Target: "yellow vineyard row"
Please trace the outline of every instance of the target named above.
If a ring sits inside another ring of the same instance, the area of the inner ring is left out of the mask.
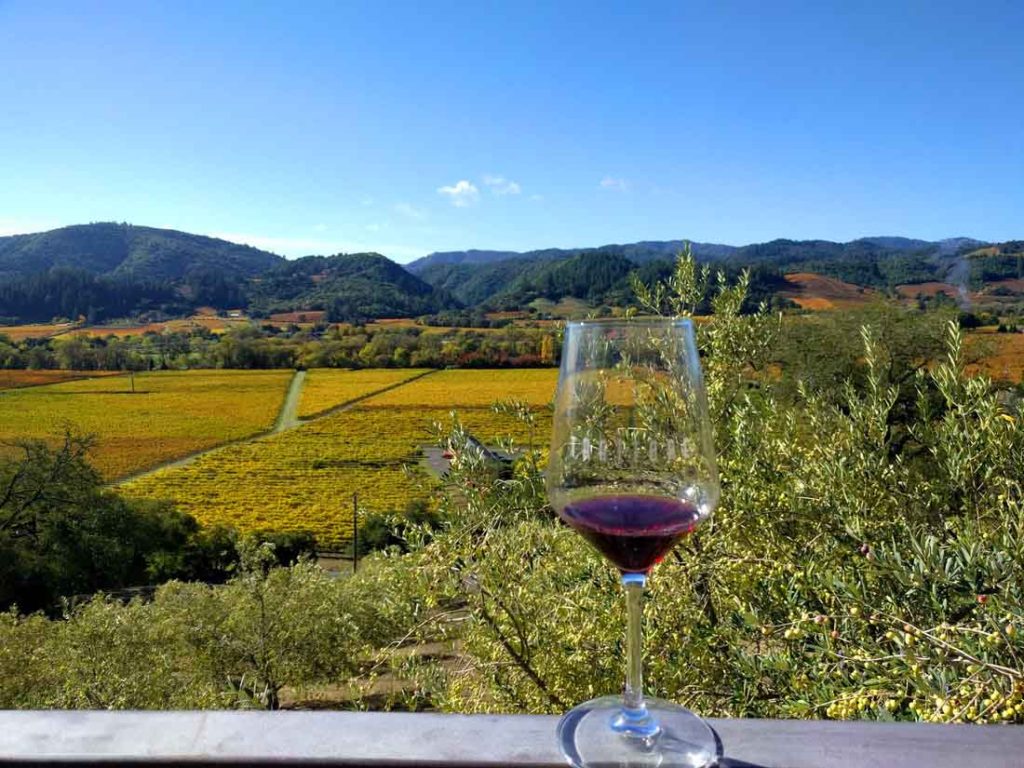
[[[321,368],[310,370],[306,377],[300,401],[298,414],[300,418],[307,418],[369,394],[395,385],[420,375],[426,371],[418,369],[371,369],[357,370]]]
[[[538,407],[547,404],[553,397],[558,372],[554,369],[501,369],[497,370],[449,370],[441,371],[411,385],[398,388],[375,396],[367,401],[367,405],[390,406],[446,407],[452,408],[487,407],[499,400],[514,398]]]
[[[51,384],[86,378],[120,375],[116,372],[100,371],[46,370],[0,370],[0,390]]]
[[[509,415],[494,413],[487,404],[510,397],[545,402],[551,397],[555,378],[550,371],[447,371],[431,375],[285,433],[242,444],[231,445],[205,455],[185,467],[162,471],[121,486],[131,496],[170,499],[205,525],[229,525],[242,530],[312,531],[321,547],[334,547],[351,539],[351,494],[359,493],[361,508],[371,511],[403,510],[410,501],[427,497],[440,480],[425,458],[425,448],[436,444],[435,422],[450,428],[450,411],[456,409],[463,424],[479,439],[487,444],[508,436],[525,443],[529,437],[527,427]],[[546,417],[534,432],[546,438]],[[548,374],[546,390],[539,373]]]
[[[128,375],[78,380],[0,392],[0,444],[28,437],[53,441],[66,427],[95,437],[96,443],[90,458],[106,478],[122,477],[179,456],[258,433],[272,426],[283,400],[292,371],[217,371],[166,371],[136,374],[134,394]]]

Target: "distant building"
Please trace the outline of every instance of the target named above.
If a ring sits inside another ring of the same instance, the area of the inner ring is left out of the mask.
[[[506,452],[490,448],[486,446],[470,434],[466,443],[466,449],[495,469],[501,478],[511,477],[515,456]],[[424,447],[424,453],[428,465],[434,474],[442,478],[448,475],[454,455],[451,451],[432,446]]]

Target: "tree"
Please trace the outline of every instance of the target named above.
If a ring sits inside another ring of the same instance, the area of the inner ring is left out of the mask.
[[[13,446],[17,452],[12,458],[0,459],[0,611],[16,605],[23,611],[55,608],[60,598],[152,582],[198,572],[210,579],[218,576],[203,564],[217,562],[214,553],[222,544],[216,531],[203,532],[194,519],[162,503],[128,500],[105,488],[99,474],[86,462],[91,440],[67,431],[55,449],[40,441],[22,441]]]
[[[272,709],[280,707],[280,691],[285,685],[300,686],[314,680],[333,679],[353,670],[354,659],[346,650],[360,634],[328,576],[307,560],[290,568],[278,568],[272,545],[253,539],[240,540],[240,572],[229,584],[215,589],[201,585],[171,585],[164,598],[176,602],[181,612],[191,615],[185,636],[213,680],[226,680],[241,704]]]
[[[550,364],[554,362],[554,340],[550,335],[546,334],[542,338],[539,355],[542,361],[547,364]]]

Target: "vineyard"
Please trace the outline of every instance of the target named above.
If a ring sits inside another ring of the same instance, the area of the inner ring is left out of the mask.
[[[0,370],[0,390],[45,385],[86,378],[118,375],[117,372],[109,372],[58,370]]]
[[[430,376],[412,386],[401,387],[371,398],[363,404],[367,407],[429,407],[447,409],[457,408],[461,414],[467,408],[489,408],[494,402],[511,398],[521,400],[536,406],[547,404],[552,398],[557,378],[557,369],[504,369],[500,370],[446,370]]]
[[[227,318],[212,314],[197,314],[187,317],[142,324],[117,324],[83,325],[76,323],[29,324],[9,326],[0,326],[0,334],[16,341],[28,339],[44,339],[63,336],[82,336],[92,338],[104,338],[112,336],[120,338],[138,337],[148,333],[180,332],[185,333],[204,331],[219,334],[231,329],[246,328],[251,325],[249,318]]]
[[[412,500],[426,497],[439,481],[426,468],[422,448],[436,442],[434,423],[450,423],[450,412],[457,408],[463,424],[485,444],[507,436],[523,442],[530,438],[526,427],[510,415],[495,413],[490,404],[513,397],[539,406],[551,400],[557,375],[554,370],[490,370],[476,371],[454,370],[434,373],[364,400],[350,409],[327,416],[287,432],[205,454],[188,466],[161,471],[121,486],[131,496],[170,499],[205,525],[229,525],[245,530],[311,531],[322,547],[336,547],[351,539],[351,495],[358,492],[362,508],[369,511],[401,510]],[[349,385],[345,373],[313,371],[312,380],[322,373],[321,388],[332,378]],[[537,435],[546,440],[548,424],[537,426]],[[365,379],[393,371],[364,371]],[[339,393],[334,400],[342,403],[347,397]]]
[[[73,331],[72,335],[96,338],[105,338],[111,336],[126,338],[142,336],[147,333],[161,333],[172,332],[191,333],[205,330],[215,334],[223,333],[232,328],[246,328],[250,322],[246,319],[231,319],[205,315],[196,315],[190,317],[140,325],[108,325],[86,326]]]
[[[424,335],[440,335],[464,332],[471,332],[481,334],[500,333],[504,330],[500,328],[478,327],[471,328],[456,326],[427,326],[419,325],[415,320],[407,318],[397,318],[393,319],[381,319],[367,323],[366,328],[373,331],[409,329],[414,328]],[[339,327],[351,327],[351,325],[343,323]]]
[[[121,486],[132,496],[170,499],[205,525],[228,525],[244,530],[311,531],[325,548],[342,545],[351,538],[351,495],[358,492],[364,511],[402,511],[411,501],[428,497],[439,481],[424,457],[424,448],[435,443],[434,424],[449,423],[453,410],[477,438],[490,445],[505,437],[528,440],[524,425],[491,409],[494,402],[514,398],[539,408],[551,400],[558,372],[552,369],[457,370],[385,369],[312,369],[307,375],[296,415],[310,421],[293,430],[248,442],[234,442],[270,429],[280,406],[291,371],[198,371],[137,374],[133,395],[128,376],[84,379],[79,371],[21,371],[0,373],[0,439],[8,441],[22,437],[54,438],[66,424],[97,437],[92,459],[106,478],[124,477],[171,460],[226,443],[234,443],[196,458],[190,465],[160,470]],[[1024,336],[1017,334],[974,334],[972,340],[992,346],[982,367],[991,374],[999,370],[1020,381]],[[534,439],[543,443],[548,426],[538,423]],[[352,406],[335,414],[329,412],[347,404]]]
[[[29,324],[13,326],[0,326],[0,333],[12,340],[17,341],[29,339],[43,339],[62,334],[72,330],[75,326],[69,323],[58,323],[54,324]]]
[[[996,380],[1018,383],[1024,380],[1024,333],[991,333],[977,332],[967,335],[968,351],[980,346],[983,354],[980,361],[967,369],[969,373],[980,372]]]
[[[0,444],[31,437],[52,441],[68,427],[94,437],[96,442],[90,457],[105,478],[119,478],[175,458],[264,431],[273,425],[293,372],[288,370],[260,371],[167,371],[136,374],[134,392],[128,375],[74,380],[50,385],[0,391]],[[24,375],[39,375],[44,372],[29,372]],[[54,375],[66,372],[45,372]]]
[[[359,370],[320,368],[308,371],[300,402],[298,414],[300,418],[308,418],[349,402],[416,377],[427,371],[417,369],[367,369]]]

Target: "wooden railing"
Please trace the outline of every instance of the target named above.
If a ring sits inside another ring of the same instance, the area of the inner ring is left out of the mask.
[[[514,716],[313,712],[188,712],[0,711],[0,765],[215,766],[219,765],[362,766],[378,768],[386,766],[549,768],[565,764],[554,742],[555,716]],[[721,768],[1024,768],[1024,726],[919,725],[848,722],[739,720],[710,720],[722,744]]]

